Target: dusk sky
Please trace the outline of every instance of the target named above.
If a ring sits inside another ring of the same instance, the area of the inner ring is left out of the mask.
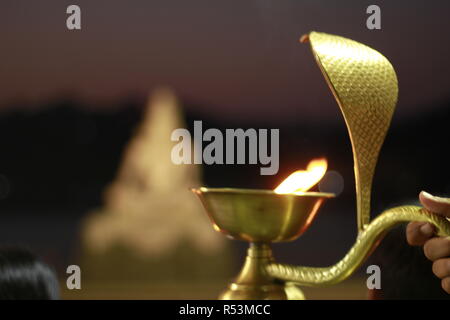
[[[341,35],[369,45],[384,54],[393,64],[399,79],[400,94],[397,112],[400,116],[430,112],[436,103],[450,99],[448,76],[450,72],[450,2],[445,0],[423,1],[400,0],[394,1],[292,1],[210,1],[206,0],[98,1],[37,1],[7,0],[0,3],[0,37],[2,41],[0,56],[0,106],[4,109],[17,102],[30,105],[42,105],[51,100],[67,96],[85,103],[106,108],[118,99],[131,95],[144,95],[156,85],[170,85],[184,98],[192,102],[196,112],[215,117],[250,119],[254,117],[273,123],[296,121],[306,118],[313,120],[342,121],[338,110],[307,45],[300,44],[298,40],[301,35],[313,30]],[[80,5],[82,14],[82,30],[70,31],[66,29],[66,7],[71,4]],[[381,6],[382,29],[371,31],[366,28],[366,7],[372,3]]]

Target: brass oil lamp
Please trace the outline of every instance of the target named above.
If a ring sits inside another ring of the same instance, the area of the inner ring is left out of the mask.
[[[394,69],[388,60],[378,52],[358,42],[338,36],[316,32],[312,32],[301,38],[301,42],[309,42],[315,59],[331,90],[340,108],[347,126],[352,146],[356,187],[358,235],[354,245],[342,259],[332,266],[320,268],[288,265],[275,262],[272,255],[270,243],[295,240],[309,227],[322,203],[334,195],[329,193],[307,192],[309,185],[297,186],[290,190],[290,177],[274,191],[226,188],[199,188],[193,190],[199,197],[216,230],[221,232],[233,239],[248,241],[250,246],[243,268],[236,278],[218,298],[223,299],[304,299],[303,292],[296,286],[323,286],[336,284],[350,276],[367,258],[390,228],[400,223],[411,221],[420,221],[432,223],[438,229],[438,235],[450,236],[450,222],[446,219],[417,206],[403,206],[389,209],[370,222],[370,202],[372,181],[378,156],[389,126],[397,102],[398,90],[397,78]],[[308,170],[297,174],[302,179],[313,185],[318,181],[310,178],[316,174],[320,180],[324,165],[312,163]]]

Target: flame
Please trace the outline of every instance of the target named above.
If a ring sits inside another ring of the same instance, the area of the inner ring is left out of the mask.
[[[327,160],[324,158],[320,158],[311,160],[308,165],[306,170],[299,170],[294,172],[281,183],[274,191],[275,193],[280,194],[300,194],[308,190],[319,182],[326,172],[327,168]]]

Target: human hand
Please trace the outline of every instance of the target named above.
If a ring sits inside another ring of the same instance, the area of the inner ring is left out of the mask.
[[[450,294],[450,237],[435,237],[436,230],[432,224],[424,222],[410,222],[407,227],[406,232],[407,241],[410,245],[417,246],[423,246],[424,252],[426,257],[433,262],[432,270],[435,275],[441,279],[441,285],[444,290]],[[426,192],[422,191],[419,195],[420,202],[424,207],[430,211],[445,217],[450,217],[450,198],[446,198],[436,197]]]

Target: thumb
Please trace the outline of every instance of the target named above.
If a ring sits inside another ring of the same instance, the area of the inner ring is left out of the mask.
[[[423,191],[419,194],[419,198],[421,203],[424,207],[430,211],[445,217],[450,217],[450,198],[445,198],[434,196],[424,191]]]

